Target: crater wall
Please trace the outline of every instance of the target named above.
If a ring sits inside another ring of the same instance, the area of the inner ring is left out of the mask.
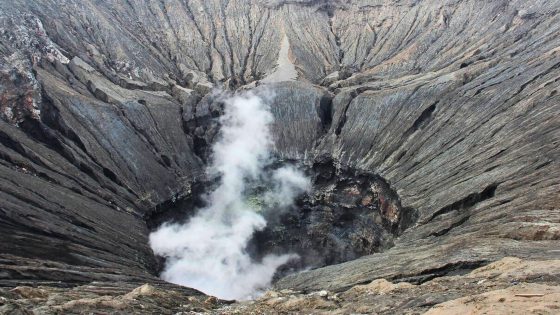
[[[147,243],[146,217],[193,193],[193,182],[202,175],[207,145],[213,141],[217,126],[212,120],[220,114],[219,104],[213,101],[212,88],[235,90],[254,87],[278,69],[279,52],[285,36],[289,43],[288,63],[297,70],[297,80],[269,84],[276,94],[272,109],[275,116],[274,131],[278,156],[310,163],[331,157],[338,168],[349,167],[381,175],[400,197],[401,207],[417,209],[418,221],[395,240],[393,248],[352,261],[285,277],[276,286],[307,291],[327,289],[336,291],[379,278],[420,282],[454,272],[469,270],[507,256],[537,259],[558,258],[559,221],[560,86],[560,4],[554,1],[236,1],[106,1],[0,1],[0,238],[0,284],[6,287],[33,281],[56,285],[72,285],[94,281],[163,284],[155,277],[157,263]]]

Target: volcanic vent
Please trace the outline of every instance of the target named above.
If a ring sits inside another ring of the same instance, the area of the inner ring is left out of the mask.
[[[298,254],[300,258],[283,266],[282,271],[316,268],[347,261],[366,255],[382,251],[392,246],[394,237],[398,236],[416,220],[416,212],[410,208],[403,208],[397,195],[383,178],[373,173],[348,167],[336,166],[333,160],[328,159],[314,164],[306,170],[312,180],[312,190],[296,200],[295,204],[287,211],[282,212],[268,211],[265,216],[269,224],[264,230],[256,232],[251,244],[252,250],[258,256],[270,253],[292,252]]]
[[[207,129],[217,130],[211,149],[199,150],[208,154],[203,159],[209,161],[206,176],[195,184],[190,196],[179,201],[176,206],[152,215],[148,223],[154,231],[150,237],[153,250],[163,258],[162,276],[165,280],[192,287],[223,298],[251,298],[269,285],[271,280],[295,272],[343,262],[384,250],[393,245],[393,239],[416,220],[416,213],[411,209],[402,207],[397,195],[383,178],[373,173],[339,165],[331,158],[316,159],[312,164],[304,161],[282,159],[273,153],[274,143],[271,128],[274,119],[269,106],[275,94],[269,86],[252,91],[239,93],[229,97],[216,96],[214,102],[218,115],[205,123]]]

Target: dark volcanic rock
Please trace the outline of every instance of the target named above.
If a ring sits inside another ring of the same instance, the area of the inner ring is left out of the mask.
[[[415,223],[416,211],[410,208],[403,208],[398,197],[384,179],[374,174],[354,169],[336,167],[331,159],[315,163],[308,172],[312,177],[312,191],[299,198],[292,207],[284,210],[269,209],[263,212],[268,224],[264,230],[256,232],[249,250],[259,253],[259,258],[270,253],[280,254],[289,253],[296,254],[300,257],[281,268],[287,271],[322,267],[355,259],[362,256],[385,250],[393,246],[394,238],[398,237],[403,231]]]
[[[279,288],[340,291],[380,278],[421,283],[436,277],[465,272],[506,256],[546,260],[558,257],[560,218],[560,95],[560,4],[556,1],[434,1],[297,1],[231,0],[169,1],[13,0],[0,3],[0,286],[14,286],[24,282],[68,286],[94,281],[162,284],[154,275],[158,265],[147,243],[146,218],[193,194],[193,185],[200,177],[218,126],[215,119],[221,112],[211,88],[242,89],[265,85],[277,95],[271,107],[276,120],[273,126],[277,156],[307,164],[331,158],[339,168],[358,169],[382,177],[398,196],[401,208],[417,210],[417,223],[395,235],[393,247],[357,260],[288,276],[276,283]]]

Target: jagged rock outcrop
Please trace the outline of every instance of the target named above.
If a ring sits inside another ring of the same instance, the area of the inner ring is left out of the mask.
[[[0,1],[0,274],[0,285],[9,287],[41,283],[48,286],[72,286],[97,281],[127,283],[128,290],[143,283],[164,286],[156,276],[158,264],[148,245],[146,219],[182,198],[189,197],[204,168],[208,146],[214,139],[221,105],[210,90],[215,87],[231,91],[265,85],[276,94],[271,108],[276,119],[273,128],[278,156],[310,164],[328,157],[339,165],[375,173],[385,179],[398,195],[403,208],[414,209],[418,215],[415,225],[405,230],[390,249],[353,261],[287,276],[276,283],[277,288],[308,292],[324,290],[338,292],[382,278],[419,284],[441,276],[465,272],[508,256],[544,261],[559,257],[560,221],[560,95],[560,4],[554,1],[395,0],[317,1],[212,0],[174,1],[136,0],[112,2],[62,0]],[[463,295],[436,300],[439,304]]]

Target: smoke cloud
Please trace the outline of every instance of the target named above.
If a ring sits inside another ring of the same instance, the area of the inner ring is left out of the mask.
[[[272,162],[271,153],[273,142],[269,126],[274,121],[268,105],[271,98],[270,93],[260,93],[248,92],[235,95],[225,100],[224,115],[220,118],[222,127],[218,141],[213,146],[212,161],[208,168],[209,176],[219,175],[219,185],[206,196],[207,206],[197,211],[194,217],[184,224],[164,224],[150,236],[150,243],[155,253],[166,258],[166,266],[161,276],[166,281],[194,288],[223,299],[236,299],[240,300],[253,298],[269,286],[274,274],[278,267],[298,257],[292,254],[266,256],[260,261],[254,261],[247,252],[246,248],[254,233],[265,228],[267,223],[263,215],[264,211],[279,211],[291,205],[297,196],[310,188],[310,182],[302,172],[291,166],[284,166],[273,171],[272,176],[268,169]],[[255,184],[270,187],[269,191],[258,197],[261,201],[262,207],[256,206],[250,191]]]
[[[302,193],[308,191],[310,188],[311,184],[310,180],[306,177],[298,170],[292,166],[285,166],[276,170],[275,170],[272,176],[272,180],[273,190],[266,193],[264,197],[265,202],[270,206],[278,206],[281,208],[285,208],[292,205],[295,198]]]

